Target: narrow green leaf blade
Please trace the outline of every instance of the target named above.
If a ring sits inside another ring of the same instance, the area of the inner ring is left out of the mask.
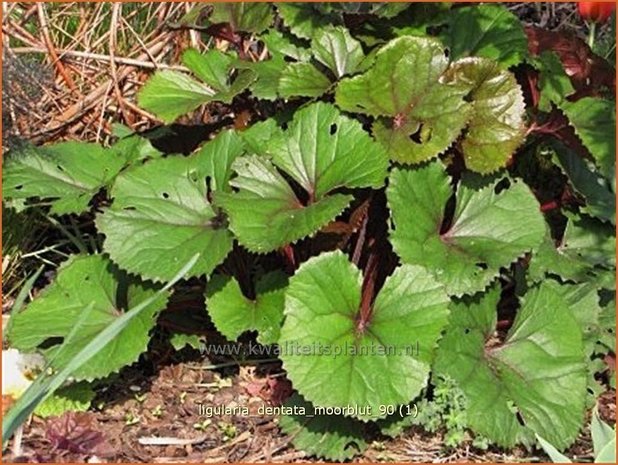
[[[614,437],[604,448],[600,450],[595,458],[595,463],[606,463],[611,464],[616,463],[616,438]]]
[[[562,454],[550,443],[537,434],[535,436],[543,450],[545,451],[552,461],[554,463],[573,463],[569,458]]]
[[[606,446],[616,439],[616,431],[606,423],[602,421],[596,409],[595,408],[592,415],[590,428],[593,442],[593,447],[596,454],[596,459],[599,460],[599,452],[603,450]]]

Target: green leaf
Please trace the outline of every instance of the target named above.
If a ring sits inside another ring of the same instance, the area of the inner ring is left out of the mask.
[[[44,371],[42,375],[38,376],[10,410],[5,415],[2,422],[2,438],[10,438],[20,425],[24,423],[37,406],[61,387],[68,379],[74,373],[100,353],[120,334],[146,312],[160,299],[167,299],[167,293],[182,277],[188,273],[198,260],[200,254],[196,254],[188,261],[171,281],[144,300],[124,313],[116,319],[93,338],[69,360],[65,367],[55,374],[48,375],[49,371]],[[75,320],[75,325],[69,333],[59,351],[68,350],[69,345],[93,312],[95,302],[93,301],[83,309],[83,313]]]
[[[198,77],[208,85],[205,85],[184,74],[174,71],[166,70],[156,72],[147,82],[138,95],[138,102],[144,108],[152,112],[166,122],[171,122],[180,116],[190,112],[201,105],[213,101],[220,101],[228,104],[232,102],[233,98],[251,85],[258,76],[253,69],[243,69],[237,72],[235,79],[231,79],[234,64],[238,63],[235,56],[225,54],[217,50],[210,50],[203,54],[193,49],[188,49],[183,54],[182,59],[184,64]]]
[[[287,3],[277,2],[276,6],[278,13],[282,18],[285,26],[288,27],[295,36],[306,39],[312,39],[318,31],[330,23],[328,16],[322,15],[315,9],[315,5],[308,3]]]
[[[538,105],[542,111],[549,112],[553,103],[557,105],[562,104],[568,96],[575,92],[570,79],[566,73],[559,57],[554,51],[544,51],[537,57],[528,58],[539,72],[538,86],[540,91],[540,97]]]
[[[599,174],[592,164],[560,142],[556,140],[551,142],[551,146],[554,151],[555,155],[554,159],[565,174],[576,191],[580,193],[586,200],[586,205],[580,209],[583,212],[600,219],[609,221],[614,225],[616,221],[616,207],[615,194],[606,179],[599,175]]]
[[[385,154],[379,144],[375,143],[358,122],[340,114],[334,106],[323,103],[316,103],[299,110],[285,132],[277,132],[268,145],[267,154],[272,157],[273,163],[262,157],[245,157],[238,159],[235,168],[238,175],[230,184],[240,190],[233,194],[215,193],[216,203],[224,208],[230,217],[230,227],[241,243],[253,251],[267,252],[314,233],[340,213],[349,203],[351,196],[340,194],[328,195],[338,188],[380,187],[384,184],[388,162]],[[280,169],[300,184],[308,196],[306,204],[300,201],[288,183],[276,168]]]
[[[257,122],[239,133],[240,136],[245,145],[247,152],[251,154],[264,155],[268,155],[269,145],[270,141],[274,139],[282,136],[282,132],[274,118],[270,118],[263,121]]]
[[[599,343],[615,353],[616,351],[616,338],[615,334],[616,330],[616,305],[615,298],[603,307],[599,316],[599,324],[600,328],[599,339]]]
[[[347,111],[368,114],[374,116],[393,116],[407,111],[429,88],[433,87],[447,67],[448,63],[442,47],[437,40],[412,37],[403,37],[393,40],[385,45],[376,56],[373,67],[363,75],[341,81],[337,89],[336,99],[338,105]]]
[[[406,265],[399,267],[386,281],[375,301],[370,319],[362,324],[359,319],[362,279],[359,271],[340,250],[315,257],[302,264],[290,281],[285,298],[285,318],[279,343],[283,365],[294,385],[306,399],[321,407],[352,407],[360,409],[350,414],[365,421],[386,416],[380,411],[379,406],[406,404],[415,397],[426,384],[434,347],[447,320],[449,300],[442,287],[423,268]]]
[[[161,157],[162,153],[154,147],[148,138],[137,134],[132,134],[131,136],[124,137],[111,146],[110,150],[116,153],[126,159],[127,164],[131,164],[147,160]]]
[[[237,72],[237,76],[230,85],[227,91],[217,94],[217,99],[225,103],[230,104],[234,98],[234,97],[250,87],[257,77],[257,73],[251,69],[245,69]]]
[[[470,106],[463,100],[468,90],[462,87],[441,82],[440,77],[447,68],[448,62],[441,44],[434,39],[415,37],[401,37],[390,42],[377,53],[373,66],[362,75],[341,80],[336,91],[336,104],[345,111],[363,113],[378,117],[373,126],[374,135],[387,149],[391,159],[405,163],[416,163],[432,158],[445,151],[459,135],[468,120]]]
[[[505,166],[508,160],[525,138],[525,106],[522,92],[513,74],[500,68],[495,61],[479,58],[466,58],[458,61],[452,65],[446,73],[445,78],[465,87],[471,89],[469,96],[472,100],[472,112],[465,136],[461,142],[461,147],[467,168],[473,171],[485,174],[493,172]]]
[[[35,197],[50,199],[51,213],[58,214],[81,213],[87,211],[90,200],[102,187],[106,187],[115,177],[125,164],[125,158],[111,149],[105,149],[97,144],[78,142],[63,142],[52,146],[38,147],[26,145],[9,154],[4,160],[3,173],[3,200],[16,199],[27,199]]]
[[[593,442],[593,446],[595,453],[596,462],[598,462],[599,456],[598,458],[599,452],[603,450],[606,446],[616,439],[616,431],[610,426],[607,423],[603,422],[599,416],[598,412],[595,407],[592,415],[590,428]]]
[[[330,80],[321,72],[316,67],[309,63],[290,63],[281,71],[278,90],[280,95],[286,99],[297,96],[308,97],[318,97],[325,93],[331,85]]]
[[[448,292],[453,295],[471,294],[482,290],[498,275],[500,267],[507,266],[525,253],[536,250],[542,241],[545,231],[545,224],[536,200],[528,188],[523,183],[510,180],[511,186],[496,195],[497,184],[475,189],[466,177],[457,190],[455,210],[447,230],[441,233],[447,202],[453,193],[450,185],[450,180],[440,163],[435,162],[417,169],[394,169],[391,175],[387,194],[393,225],[391,240],[395,251],[405,263],[421,265],[431,271],[440,282],[444,283]]]
[[[616,463],[616,438],[614,437],[604,448],[600,450],[595,458],[595,463]]]
[[[560,107],[567,116],[576,133],[593,156],[603,175],[608,179],[615,179],[615,165],[616,143],[615,135],[616,121],[616,113],[615,102],[591,97],[586,97],[574,102],[563,102]]]
[[[548,286],[543,285],[528,292],[503,343],[495,336],[497,307],[501,289],[496,285],[486,295],[455,304],[452,310],[450,324],[441,342],[435,365],[436,372],[450,376],[458,383],[468,400],[467,416],[471,428],[501,446],[510,447],[520,442],[528,442],[532,432],[540,435],[559,449],[567,448],[576,438],[583,421],[586,396],[587,375],[580,331],[564,300]],[[523,422],[523,427],[518,420],[518,414]]]
[[[360,42],[352,37],[347,29],[343,27],[330,27],[319,30],[312,42],[312,47],[315,59],[332,71],[337,79],[342,77],[348,74],[352,74],[358,70],[360,64],[365,57]]]
[[[265,44],[272,57],[288,57],[301,62],[308,61],[312,58],[312,51],[305,45],[307,42],[299,39],[286,32],[280,32],[275,29],[271,29],[260,37]]]
[[[520,62],[528,56],[528,41],[520,19],[508,10],[504,5],[483,5],[451,9],[448,18],[448,28],[442,36],[444,42],[450,50],[451,59],[456,60],[462,57],[477,56],[488,58],[498,61],[505,68]]]
[[[317,5],[325,11],[336,11],[347,14],[370,15],[376,15],[377,17],[390,19],[396,16],[406,9],[410,7],[410,3],[403,2],[399,3],[391,2],[324,2]]]
[[[300,396],[296,394],[286,402],[285,407],[304,411],[304,414],[280,416],[279,425],[283,433],[289,436],[292,443],[296,449],[303,451],[310,455],[333,461],[341,462],[351,459],[365,450],[368,447],[363,435],[363,425],[359,421],[341,416],[325,415],[316,414],[314,407]]]
[[[539,444],[545,453],[549,456],[553,463],[573,463],[570,459],[562,454],[550,443],[537,434],[536,439],[538,440]]]
[[[52,396],[48,397],[45,401],[38,405],[34,412],[38,416],[44,418],[55,416],[59,416],[66,412],[83,412],[88,410],[95,395],[95,393],[90,385],[84,382],[81,382],[67,386],[56,391]]]
[[[236,193],[214,192],[215,205],[222,206],[229,215],[230,227],[240,242],[251,251],[262,253],[268,252],[315,233],[323,226],[343,211],[352,199],[349,195],[335,194],[309,205],[305,206],[300,202],[287,182],[270,161],[258,156],[238,158],[233,167],[238,176],[229,183],[240,191]]]
[[[564,299],[581,330],[586,355],[591,356],[599,335],[599,316],[601,312],[601,308],[599,304],[599,297],[597,288],[595,284],[591,282],[579,284],[559,284],[555,281],[547,280],[545,285],[549,287]]]
[[[203,54],[196,50],[191,48],[184,51],[182,57],[183,63],[200,79],[213,89],[219,92],[228,90],[228,85],[229,71],[234,59],[233,57],[215,49],[209,50]]]
[[[62,265],[54,282],[21,312],[15,315],[11,332],[8,336],[11,345],[25,352],[32,352],[53,338],[64,338],[68,336],[84,308],[93,302],[94,307],[87,321],[72,341],[70,346],[58,352],[52,363],[53,368],[61,369],[98,334],[120,317],[126,308],[130,308],[151,297],[155,291],[149,286],[131,281],[107,259],[100,255],[75,256],[68,262]],[[156,317],[166,304],[167,295],[162,295],[116,336],[113,343],[100,350],[92,359],[91,363],[83,366],[72,375],[79,380],[90,380],[104,377],[137,360],[140,354],[146,350],[150,337],[149,332],[155,323]],[[45,350],[50,353],[55,353],[57,346]]]
[[[556,251],[561,255],[574,261],[581,262],[591,265],[597,265],[609,269],[614,268],[616,263],[615,256],[615,237],[614,228],[588,217],[582,216],[581,217],[573,216],[569,218],[564,235],[560,244]]]
[[[237,2],[239,3],[213,3],[213,11],[209,19],[213,23],[229,23],[233,30],[254,33],[260,33],[269,27],[273,23],[274,17],[272,7],[269,3]]]
[[[209,314],[218,331],[231,341],[235,340],[246,331],[258,331],[258,341],[263,344],[273,344],[277,342],[283,317],[284,295],[287,278],[283,273],[273,272],[263,276],[255,285],[256,299],[250,299],[245,296],[235,278],[215,274],[209,282],[207,288],[207,304]]]
[[[352,188],[363,187],[381,188],[384,184],[388,166],[388,160],[384,151],[363,129],[357,121],[341,114],[334,106],[323,103],[316,103],[297,111],[284,136],[273,140],[270,150],[275,164],[291,176],[309,193],[318,199],[337,188],[344,187]]]
[[[574,282],[584,282],[593,280],[596,275],[600,274],[601,268],[606,270],[615,268],[615,233],[613,228],[607,225],[588,217],[569,216],[564,234],[557,246],[552,238],[547,236],[536,254],[534,254],[530,264],[530,274],[536,280],[542,280],[548,274],[558,276]]]
[[[235,159],[243,154],[245,150],[243,142],[236,132],[231,130],[227,130],[221,132],[213,139],[201,147],[194,159],[196,167],[200,177],[207,177],[210,181],[210,187],[213,191],[220,190],[227,191],[231,190],[228,183],[232,174],[232,165]]]
[[[282,57],[276,56],[268,60],[254,62],[238,61],[236,67],[241,68],[250,69],[255,73],[256,79],[249,87],[250,90],[255,97],[259,99],[270,100],[275,100],[279,97],[278,93],[280,76],[288,64]]]
[[[430,27],[442,31],[446,24],[453,5],[453,2],[416,2],[409,5],[409,9],[391,25],[392,33],[396,36],[404,36],[404,35],[425,37],[428,35],[427,31]],[[395,5],[393,2],[388,4]]]
[[[141,107],[153,113],[167,123],[172,122],[180,116],[196,109],[201,105],[215,100],[216,91],[181,72],[169,70],[161,70],[152,75],[138,93],[138,102]]]
[[[219,212],[213,209],[207,199],[206,179],[200,176],[196,164],[196,156],[158,159],[128,170],[118,177],[111,193],[114,200],[113,204],[97,217],[96,223],[98,231],[105,235],[104,249],[119,266],[128,271],[156,281],[167,281],[177,273],[188,259],[196,253],[206,251],[192,269],[192,277],[210,273],[225,258],[232,246],[232,236],[226,228]]]
[[[204,345],[200,336],[196,334],[175,333],[170,336],[170,342],[173,347],[177,352],[187,347],[197,350],[201,350]]]

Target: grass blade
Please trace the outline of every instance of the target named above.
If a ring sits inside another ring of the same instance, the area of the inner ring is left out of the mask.
[[[3,419],[2,430],[3,441],[8,440],[19,426],[24,422],[37,406],[57,389],[62,386],[72,373],[88,361],[123,330],[131,320],[137,316],[163,293],[164,293],[185,276],[198,260],[200,254],[195,254],[172,280],[152,296],[126,312],[102,331],[93,339],[74,357],[70,360],[64,368],[57,373],[49,377],[42,375],[32,384],[7,413]],[[71,337],[68,337],[65,343],[70,343]],[[85,309],[86,314],[92,305]]]

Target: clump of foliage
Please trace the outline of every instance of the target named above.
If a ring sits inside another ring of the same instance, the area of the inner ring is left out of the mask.
[[[188,156],[161,153],[139,135],[126,136],[110,147],[75,142],[21,149],[5,159],[3,197],[44,206],[60,218],[91,217],[91,236],[98,254],[74,256],[61,266],[54,281],[13,320],[7,340],[17,349],[43,352],[54,370],[63,370],[96,341],[111,341],[70,373],[77,382],[104,378],[139,359],[179,277],[204,282],[205,310],[222,334],[232,340],[252,330],[261,344],[278,344],[283,366],[298,393],[290,404],[326,408],[358,407],[357,413],[328,420],[318,416],[306,423],[296,415],[281,419],[282,429],[292,434],[296,445],[327,459],[348,459],[366,447],[367,423],[384,422],[391,408],[407,405],[428,391],[429,378],[437,380],[431,401],[421,400],[421,425],[428,429],[446,428],[448,445],[458,444],[468,428],[480,442],[506,447],[536,444],[538,435],[562,451],[575,441],[599,386],[614,379],[598,362],[608,352],[614,355],[615,249],[615,101],[611,66],[587,50],[578,63],[539,31],[525,28],[503,5],[453,7],[439,4],[232,4],[199,5],[186,19],[188,28],[198,19],[202,30],[229,43],[227,50],[188,51],[181,57],[190,74],[167,70],[155,72],[139,94],[138,103],[167,122],[212,101],[250,112],[254,123],[244,130],[225,129]]]

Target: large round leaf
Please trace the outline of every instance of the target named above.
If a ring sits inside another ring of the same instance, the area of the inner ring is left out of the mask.
[[[382,187],[385,181],[388,160],[384,151],[362,128],[358,122],[342,115],[334,106],[317,102],[298,111],[286,131],[275,135],[268,144],[267,154],[272,157],[272,163],[264,157],[245,157],[238,159],[234,167],[238,176],[230,182],[239,191],[234,193],[217,193],[215,199],[229,214],[231,227],[241,243],[253,251],[267,252],[314,233],[337,215],[349,204],[351,196],[332,192],[337,188]],[[305,190],[307,201],[302,203],[277,168],[289,175]]]
[[[193,255],[200,252],[200,258],[191,271],[191,276],[197,276],[211,272],[225,258],[232,246],[232,238],[220,214],[213,209],[207,199],[206,178],[200,176],[196,161],[202,157],[171,157],[151,161],[141,166],[128,170],[118,177],[111,193],[115,202],[97,218],[97,229],[105,235],[104,249],[119,266],[131,272],[156,281],[166,281],[172,279]]]
[[[373,127],[376,138],[387,148],[391,159],[406,163],[415,163],[432,158],[445,151],[458,136],[466,124],[470,107],[464,98],[469,91],[462,86],[451,85],[439,79],[448,66],[448,60],[440,43],[434,39],[406,36],[391,41],[378,52],[373,66],[362,75],[342,80],[336,90],[336,104],[346,111],[368,114],[378,118]]]
[[[342,252],[336,251],[316,257],[303,264],[291,280],[285,297],[285,319],[279,342],[284,367],[295,386],[304,397],[315,405],[323,407],[349,407],[358,410],[348,413],[364,420],[373,419],[386,416],[380,411],[379,406],[406,404],[415,397],[426,383],[434,347],[448,316],[448,298],[443,289],[428,272],[419,267],[405,265],[397,269],[385,283],[374,303],[372,316],[366,324],[359,326],[358,321],[361,296],[361,274]]]
[[[496,62],[480,58],[467,58],[454,63],[445,74],[444,79],[470,89],[470,97],[472,101],[472,112],[466,133],[461,143],[466,166],[470,170],[484,174],[493,172],[505,166],[507,161],[524,139],[525,133],[524,115],[525,109],[523,95],[513,74],[500,68]]]
[[[500,268],[509,264],[527,252],[536,250],[542,242],[545,232],[545,225],[536,200],[528,188],[520,182],[511,181],[511,186],[497,194],[497,184],[476,188],[464,179],[458,187],[454,214],[447,229],[442,231],[447,202],[453,194],[448,176],[439,162],[415,169],[396,169],[392,172],[387,193],[393,224],[391,239],[394,249],[404,262],[424,266],[434,274],[439,281],[444,283],[449,294],[457,295],[470,294],[483,290],[498,273]]]
[[[107,259],[100,255],[75,257],[61,267],[55,280],[31,303],[22,311],[14,315],[8,338],[11,345],[26,353],[42,349],[43,344],[66,337],[70,334],[83,311],[93,304],[89,317],[68,345],[58,352],[58,345],[45,349],[52,357],[52,365],[60,370],[95,337],[128,309],[132,308],[155,293],[155,289],[144,284],[132,282]],[[85,365],[78,369],[73,375],[76,379],[92,379],[104,377],[137,360],[140,354],[146,350],[150,337],[149,333],[155,323],[157,313],[165,307],[167,297],[163,295],[137,317]]]
[[[587,376],[581,332],[565,301],[549,286],[543,285],[528,292],[504,343],[494,335],[496,324],[496,308],[501,292],[497,286],[484,296],[454,305],[446,335],[442,339],[435,367],[436,372],[447,375],[456,380],[468,399],[467,415],[471,429],[508,448],[519,442],[527,442],[537,433],[562,450],[574,441],[582,425],[586,396]]]

